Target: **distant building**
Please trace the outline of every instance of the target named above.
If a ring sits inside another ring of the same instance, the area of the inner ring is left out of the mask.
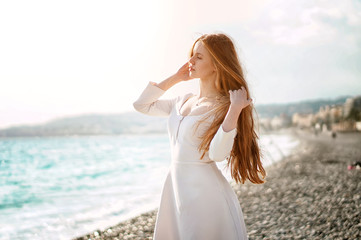
[[[312,127],[315,119],[315,115],[313,114],[308,114],[294,113],[292,117],[292,124],[295,126],[303,128],[304,127],[308,128]]]
[[[315,114],[315,121],[321,124],[321,125],[325,125],[329,127],[330,127],[331,119],[331,107],[328,105],[320,107],[320,108],[319,112]]]
[[[343,109],[344,109],[343,105],[333,105],[330,110],[330,122],[333,123],[337,123],[341,121],[343,116]]]
[[[335,131],[361,131],[361,96],[356,96],[358,97],[348,98],[345,103],[342,107],[341,110],[342,108],[341,114],[339,109],[335,110],[334,113],[335,116],[332,117],[336,118],[332,122],[332,130]],[[341,117],[338,116],[341,115]]]
[[[277,129],[290,127],[292,125],[292,121],[291,117],[290,117],[286,114],[282,114],[279,116],[273,117],[270,124],[271,124],[272,129]]]
[[[352,98],[348,98],[345,103],[344,106],[343,113],[343,117],[346,118],[348,117],[351,112],[352,109],[354,104],[354,100]]]
[[[329,105],[321,106],[318,112],[313,114],[311,113],[294,113],[291,118],[285,114],[271,118],[263,119],[260,122],[261,127],[266,130],[276,130],[282,128],[288,127],[291,125],[302,128],[309,128],[315,130],[315,132],[334,131],[361,131],[361,95],[356,97],[346,99],[345,104],[333,105]]]
[[[347,99],[344,105],[343,113],[343,117],[346,119],[352,119],[356,121],[360,121],[361,119],[361,96],[356,97]]]
[[[269,118],[260,118],[259,121],[259,125],[260,127],[263,131],[267,131],[272,130],[271,123],[271,119]]]

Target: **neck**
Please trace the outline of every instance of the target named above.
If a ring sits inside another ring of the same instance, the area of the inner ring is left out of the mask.
[[[201,78],[199,82],[200,88],[199,94],[199,98],[206,97],[214,97],[220,94],[218,92],[216,89],[215,84],[215,77],[211,78],[206,78],[208,79]]]

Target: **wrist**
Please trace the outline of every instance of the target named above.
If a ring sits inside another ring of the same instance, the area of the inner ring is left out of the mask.
[[[180,82],[183,80],[178,76],[180,75],[174,74],[170,77],[170,80],[173,81],[171,82],[175,84]]]
[[[231,103],[229,109],[230,112],[232,112],[240,114],[243,108],[234,104]]]

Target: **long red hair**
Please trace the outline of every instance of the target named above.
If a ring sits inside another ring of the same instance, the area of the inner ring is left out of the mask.
[[[212,111],[214,119],[207,130],[201,137],[202,141],[197,149],[203,153],[201,159],[209,149],[210,143],[224,119],[230,105],[229,90],[234,90],[239,89],[243,86],[247,91],[249,99],[249,89],[246,81],[243,72],[235,47],[230,37],[224,34],[205,34],[196,40],[191,49],[190,55],[192,58],[195,45],[199,40],[204,45],[209,52],[216,67],[217,71],[217,75],[215,85],[218,92],[222,96]],[[253,183],[260,184],[265,182],[264,180],[266,173],[262,165],[260,151],[258,143],[258,136],[254,128],[253,105],[250,105],[242,110],[237,123],[237,132],[231,153],[227,160],[227,167],[230,167],[232,178],[238,183],[244,183],[247,179]],[[209,114],[198,123],[200,123],[210,116]],[[261,180],[259,174],[263,175]]]

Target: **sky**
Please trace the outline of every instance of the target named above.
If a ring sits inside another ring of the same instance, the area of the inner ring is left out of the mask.
[[[94,113],[109,114],[134,111],[132,104],[150,81],[159,82],[173,74],[187,61],[190,48],[195,40],[204,33],[225,33],[233,39],[237,48],[255,104],[284,103],[315,99],[333,99],[339,96],[361,94],[361,0],[328,1],[320,0],[309,1],[303,0],[226,0],[222,1],[202,0],[173,0],[103,1],[75,0],[51,1],[47,0],[19,1],[0,1],[0,128],[23,124],[36,124],[60,117]],[[167,91],[161,98],[169,98],[189,92],[198,93],[198,79],[178,84]]]

